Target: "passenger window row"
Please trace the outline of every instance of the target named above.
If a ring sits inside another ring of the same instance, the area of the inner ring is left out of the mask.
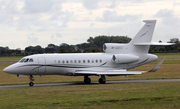
[[[33,62],[33,59],[31,58],[24,58],[19,61],[20,63],[27,62]]]
[[[67,63],[66,64],[72,63],[70,64],[75,63],[102,63],[102,62],[101,58],[100,60],[95,59],[97,60],[58,60],[57,63],[60,64],[62,63],[63,64]],[[54,62],[56,63],[56,59]]]

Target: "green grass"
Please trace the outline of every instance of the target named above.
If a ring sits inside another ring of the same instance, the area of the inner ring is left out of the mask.
[[[179,55],[180,57],[180,53],[154,53],[154,54],[159,56],[163,55],[170,56],[176,55],[177,57]]]
[[[4,57],[0,57],[0,62],[16,62],[20,60],[20,59],[24,57],[22,56],[8,56]]]
[[[166,59],[175,59],[173,58],[178,59],[180,59],[180,53],[157,53],[153,54],[156,55],[160,58],[166,57]]]
[[[90,85],[68,86],[45,87],[35,88],[12,89],[0,90],[0,104],[1,102],[0,108],[11,108],[16,109],[14,108],[23,109],[37,109],[41,108],[46,109],[61,109],[66,108],[77,109],[87,109],[92,108],[105,109],[129,109],[133,108],[138,109],[153,109],[151,108],[160,109],[171,109],[180,108],[180,95],[179,91],[180,89],[179,82],[159,82],[155,83],[134,83],[116,84],[94,85]]]

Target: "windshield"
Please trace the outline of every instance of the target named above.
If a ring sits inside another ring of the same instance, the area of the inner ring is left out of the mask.
[[[31,58],[24,58],[19,61],[20,63],[27,62],[33,62],[33,59]]]

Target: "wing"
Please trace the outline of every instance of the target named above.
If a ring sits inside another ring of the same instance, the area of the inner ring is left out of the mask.
[[[127,75],[132,75],[145,73],[150,72],[154,72],[158,70],[162,64],[165,59],[165,56],[154,68],[148,71],[128,71],[125,69],[117,70],[113,70],[101,71],[87,70],[79,70],[75,71],[75,73],[73,74],[78,75],[105,75],[112,76]]]
[[[158,70],[164,61],[165,59],[165,58],[164,56],[162,60],[160,60],[160,61],[154,68],[148,71],[149,72],[154,72]]]
[[[83,70],[79,70],[74,73],[77,75],[106,75],[111,76],[126,75],[132,75],[146,73],[143,71],[133,71],[119,70],[115,70],[101,71],[93,71]]]

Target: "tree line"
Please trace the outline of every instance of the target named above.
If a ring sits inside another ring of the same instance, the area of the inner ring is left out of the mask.
[[[0,55],[2,56],[21,55],[25,56],[26,55],[34,54],[51,53],[88,53],[103,52],[103,50],[102,48],[104,43],[129,43],[131,40],[132,39],[127,36],[109,36],[101,35],[103,36],[90,37],[88,38],[86,43],[83,43],[74,45],[70,45],[66,43],[62,43],[59,45],[52,44],[48,44],[47,47],[44,48],[39,45],[35,46],[29,46],[25,48],[25,50],[18,49],[12,50],[14,49],[9,49],[9,47],[0,47]],[[149,52],[152,53],[165,53],[176,52],[180,52],[180,42],[178,38],[173,38],[171,39],[170,39],[169,43],[175,43],[175,45],[167,46],[150,46],[150,48]]]

